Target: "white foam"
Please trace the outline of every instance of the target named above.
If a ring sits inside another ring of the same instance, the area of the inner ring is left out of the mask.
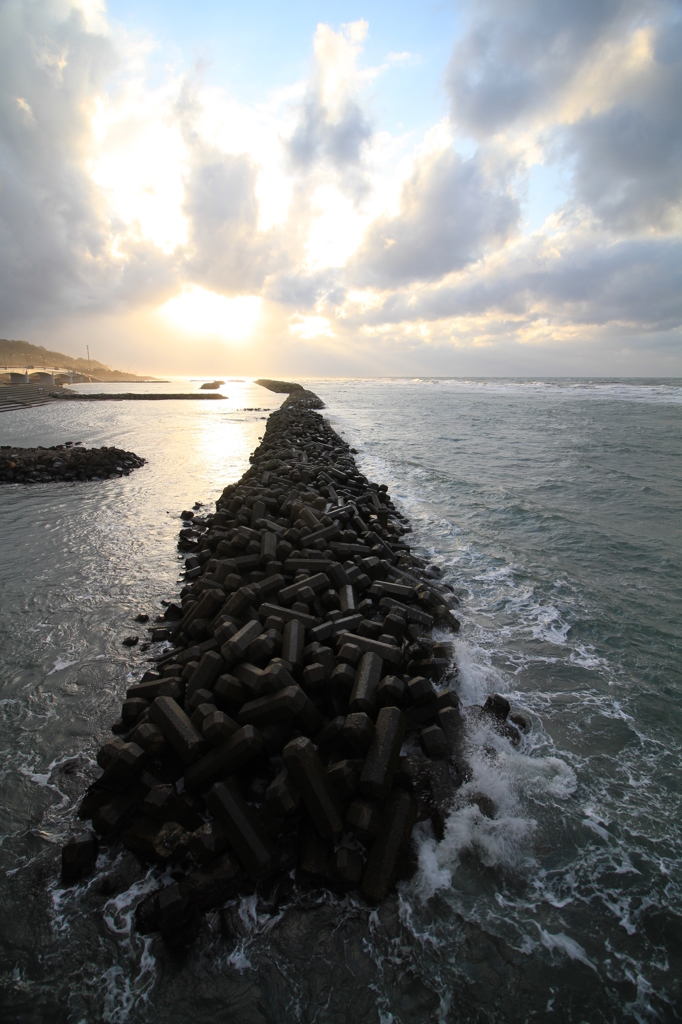
[[[510,682],[505,674],[493,664],[491,651],[469,640],[459,639],[455,648],[455,661],[459,674],[458,690],[460,698],[464,704],[482,704],[488,695],[498,691],[503,693],[509,690]]]
[[[527,874],[536,864],[533,847],[538,828],[538,821],[529,811],[531,806],[554,806],[557,800],[567,800],[578,787],[575,772],[563,759],[553,756],[531,756],[512,748],[508,740],[480,719],[468,722],[467,731],[471,779],[460,787],[445,826],[444,838],[438,843],[427,829],[416,830],[419,869],[413,886],[418,899],[426,900],[439,890],[449,888],[464,856],[475,856],[484,866],[505,872]],[[482,796],[490,799],[495,809],[494,819],[484,815],[474,801]]]
[[[78,664],[78,660],[59,656],[53,663],[54,667],[47,673],[48,676],[64,670],[74,665]]]
[[[562,952],[573,960],[579,961],[598,973],[597,968],[589,958],[581,945],[569,936],[562,932],[558,933],[550,933],[544,929],[538,924],[537,926],[542,944],[550,951],[557,950]]]
[[[240,973],[243,973],[247,970],[252,970],[253,966],[251,962],[245,954],[243,948],[237,947],[227,958],[227,965],[233,968]]]
[[[551,604],[547,606],[538,606],[531,611],[530,618],[530,626],[533,638],[558,646],[564,646],[567,641],[567,635],[570,629],[570,624],[562,621],[561,612]]]

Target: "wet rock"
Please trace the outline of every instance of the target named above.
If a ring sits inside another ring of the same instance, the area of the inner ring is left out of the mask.
[[[133,781],[140,773],[147,759],[147,752],[133,742],[127,742],[118,744],[113,755],[108,761],[100,781],[105,788],[115,789],[125,787]]]
[[[509,715],[509,721],[521,731],[521,732],[526,733],[530,731],[531,725],[529,718],[521,712],[514,712]]]
[[[206,741],[174,699],[170,697],[163,696],[156,698],[150,709],[150,715],[154,723],[159,727],[170,744],[186,764],[190,764],[199,758],[206,748]]]
[[[394,707],[384,707],[378,712],[374,736],[368,751],[360,780],[360,790],[365,798],[384,800],[389,794],[398,762],[405,729],[405,721],[401,711]]]
[[[340,847],[332,857],[329,866],[331,876],[345,887],[354,888],[359,884],[362,877],[364,864],[363,859],[359,852],[345,847]]]
[[[303,737],[288,742],[282,753],[285,764],[321,837],[325,839],[343,832],[343,819],[339,802],[336,794],[313,744],[309,739]]]
[[[190,944],[195,938],[199,928],[199,916],[194,903],[190,898],[188,887],[176,883],[160,891],[156,898],[156,922],[163,938],[171,947],[178,947]]]
[[[343,739],[352,750],[362,753],[366,752],[374,739],[375,725],[371,717],[363,712],[354,712],[345,717],[342,732]]]
[[[103,480],[127,475],[133,470],[145,464],[146,460],[130,452],[115,448],[86,449],[78,445],[65,444],[45,448],[25,449],[9,446],[0,446],[0,483],[27,483],[69,481]]]
[[[249,724],[240,729],[224,743],[212,750],[189,768],[185,773],[184,784],[189,793],[199,793],[205,790],[217,780],[225,778],[241,768],[259,754],[263,744],[261,733]]]
[[[289,772],[285,767],[277,776],[265,791],[265,802],[271,814],[277,817],[283,817],[296,811],[300,803],[300,795]]]
[[[237,859],[231,853],[225,853],[208,865],[188,875],[187,884],[191,898],[198,908],[203,911],[222,904],[237,895],[243,882],[244,874]]]
[[[153,847],[157,857],[163,861],[181,857],[186,851],[189,844],[190,832],[177,822],[171,821],[164,824],[155,835],[153,842]]]
[[[371,849],[362,883],[361,891],[364,897],[372,902],[380,902],[385,898],[395,878],[401,858],[408,846],[416,819],[416,803],[413,797],[404,790],[396,789],[391,795],[382,814],[376,838]]]
[[[63,884],[69,886],[77,883],[94,871],[98,853],[98,842],[97,837],[91,834],[72,836],[62,849],[61,874]]]
[[[379,803],[359,799],[351,801],[346,817],[346,827],[358,836],[363,842],[368,843],[372,841],[378,832],[381,812]]]
[[[383,661],[377,654],[369,652],[364,654],[359,660],[349,704],[350,712],[372,713],[377,700],[377,690],[382,674]]]
[[[505,721],[510,711],[510,705],[508,700],[499,694],[495,694],[487,698],[484,707],[484,711],[488,712],[501,721]]]
[[[275,864],[275,855],[267,833],[252,810],[235,789],[223,783],[218,783],[206,794],[206,805],[225,830],[229,841],[246,871],[252,878],[257,879],[271,873]]]

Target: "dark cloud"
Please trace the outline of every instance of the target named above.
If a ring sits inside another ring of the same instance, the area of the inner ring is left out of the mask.
[[[452,150],[446,150],[434,157],[423,158],[403,187],[399,214],[392,218],[381,218],[372,224],[360,250],[350,267],[351,276],[358,285],[400,286],[416,281],[433,281],[478,260],[490,246],[502,244],[516,229],[519,216],[519,203],[513,196],[490,180],[479,157],[463,160]]]
[[[610,107],[583,116],[574,124],[551,123],[551,115],[538,129],[554,156],[567,163],[576,204],[586,207],[610,229],[629,232],[675,227],[679,222],[682,182],[682,33],[679,3],[633,0],[508,0],[489,0],[477,5],[469,28],[453,50],[446,80],[453,118],[458,127],[480,139],[513,127],[523,117],[560,104],[585,74],[609,75],[607,64],[600,72],[600,63],[608,46],[621,45],[624,52],[636,29],[645,28],[655,39],[654,61],[628,67],[625,55],[622,88]]]
[[[338,272],[333,270],[324,270],[308,275],[286,272],[272,277],[267,283],[264,297],[280,304],[306,312],[311,311],[322,298],[336,305],[342,304],[346,292],[338,283]]]
[[[657,6],[631,0],[486,0],[476,4],[468,30],[454,48],[446,77],[453,118],[460,127],[476,136],[484,136],[508,128],[519,118],[541,107],[568,84],[578,69],[600,45]]]
[[[464,275],[457,284],[423,290],[418,294],[393,293],[381,308],[362,314],[361,321],[371,325],[488,316],[493,319],[518,318],[524,325],[541,319],[551,323],[597,325],[617,324],[631,329],[655,331],[679,330],[682,323],[682,243],[679,239],[624,240],[618,243],[606,243],[596,235],[574,240],[564,240],[560,256],[546,251],[543,242],[532,242],[493,272]]]
[[[349,100],[344,104],[338,116],[333,117],[317,95],[311,95],[303,102],[296,127],[286,146],[292,164],[296,169],[307,170],[319,162],[326,162],[341,171],[360,161],[362,146],[371,138],[372,129],[357,101]]]
[[[90,133],[89,104],[115,66],[116,59],[108,40],[87,30],[81,13],[72,10],[65,20],[55,19],[51,3],[13,3],[0,5],[0,307],[4,323],[12,323],[28,315],[64,306],[81,308],[95,302],[106,279],[108,225],[98,213],[101,197],[86,170],[84,156]]]
[[[611,229],[632,232],[648,228],[669,229],[679,225],[682,199],[682,24],[661,26],[652,66],[647,66],[638,79],[630,97],[619,102],[610,109],[595,116],[586,116],[566,131],[565,154],[574,161],[573,185],[577,201],[586,205]]]

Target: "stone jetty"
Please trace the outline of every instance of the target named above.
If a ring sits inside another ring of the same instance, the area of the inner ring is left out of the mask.
[[[0,483],[32,483],[56,481],[100,480],[124,476],[145,464],[145,459],[131,452],[113,447],[85,448],[78,442],[69,442],[49,447],[21,448],[10,446],[0,446]]]
[[[139,393],[122,392],[84,393],[70,391],[65,388],[55,393],[50,397],[63,401],[86,402],[113,401],[174,401],[179,400],[202,401],[225,401],[228,396],[215,393],[192,392],[188,393],[155,393],[151,392]]]
[[[465,737],[466,715],[458,700],[453,652],[457,599],[430,569],[412,555],[406,539],[410,526],[392,502],[386,485],[370,481],[356,468],[353,449],[322,419],[320,398],[298,385],[261,381],[290,395],[270,418],[247,473],[223,491],[213,515],[185,511],[178,545],[186,554],[186,581],[178,600],[168,603],[163,621],[151,624],[151,640],[170,644],[126,694],[113,735],[96,757],[103,774],[86,793],[78,813],[105,842],[121,842],[145,861],[171,866],[172,883],[145,897],[136,910],[137,928],[144,932],[159,931],[170,944],[185,944],[195,933],[202,912],[242,894],[288,892],[296,885],[357,892],[370,905],[383,901],[397,880],[409,877],[416,867],[411,837],[416,822],[428,819],[439,838],[458,786],[470,776]],[[98,840],[92,833],[73,838],[63,851],[63,879],[67,884],[93,870]],[[508,719],[509,702],[497,695],[475,711],[517,741],[520,732]]]

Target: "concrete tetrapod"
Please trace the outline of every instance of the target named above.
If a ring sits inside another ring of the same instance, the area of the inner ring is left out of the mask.
[[[249,807],[235,788],[223,783],[216,783],[206,795],[206,804],[213,815],[224,828],[229,841],[247,872],[255,879],[268,875],[274,869],[274,852],[267,834]]]
[[[401,789],[396,789],[390,795],[380,821],[377,836],[371,849],[361,887],[363,897],[373,902],[379,902],[385,898],[395,878],[401,857],[406,851],[416,819],[417,806],[413,796]]]
[[[331,783],[326,775],[325,770],[313,743],[304,736],[291,741],[285,746],[282,754],[284,762],[321,837],[326,839],[343,832],[343,818],[339,802]]]

